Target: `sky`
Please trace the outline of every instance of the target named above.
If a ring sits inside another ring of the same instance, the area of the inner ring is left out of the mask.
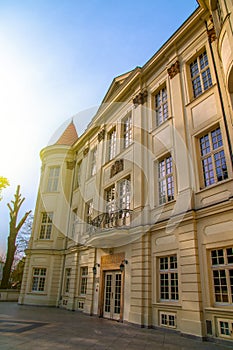
[[[38,189],[41,164],[39,154],[41,149],[46,147],[58,129],[62,131],[74,115],[80,115],[76,120],[77,131],[79,135],[84,131],[91,118],[93,109],[99,106],[114,78],[138,66],[143,66],[164,43],[195,10],[198,6],[197,0],[169,0],[165,1],[153,0],[89,0],[85,1],[77,0],[0,0],[0,123],[1,127],[0,144],[0,175],[8,178],[11,186],[3,191],[3,199],[0,203],[0,257],[5,254],[8,234],[9,216],[7,205],[13,198],[17,185],[21,185],[21,192],[25,200],[19,218],[28,210],[34,211]]]

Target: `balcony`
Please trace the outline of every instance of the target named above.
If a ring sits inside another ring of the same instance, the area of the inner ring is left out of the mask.
[[[92,220],[91,221],[89,227],[89,232],[90,234],[99,230],[115,228],[118,228],[126,226],[130,226],[130,225],[132,218],[132,210],[128,209],[122,209],[120,210],[108,213],[103,213],[99,215]]]

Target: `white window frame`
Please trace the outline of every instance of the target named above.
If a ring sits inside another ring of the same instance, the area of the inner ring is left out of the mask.
[[[155,93],[154,98],[155,113],[156,119],[156,125],[157,127],[163,123],[167,120],[169,116],[168,111],[168,94],[166,85],[162,87]]]
[[[45,287],[47,270],[46,268],[38,267],[34,267],[32,273],[32,289],[31,287],[32,292],[43,292],[45,291]]]
[[[65,271],[64,287],[64,293],[67,294],[68,294],[70,290],[70,286],[71,272],[71,268],[66,268]]]
[[[231,279],[233,282],[233,247],[226,247],[222,248],[218,248],[210,250],[210,255],[212,275],[213,293],[214,301],[216,305],[233,305],[233,293],[231,293],[231,288],[233,288],[233,285],[231,285]],[[228,263],[231,258],[232,262]]]
[[[175,254],[174,254],[166,256],[162,256],[158,258],[160,260],[158,261],[159,267],[159,298],[160,302],[178,302],[179,300],[179,283],[178,264],[177,255]],[[165,294],[167,294],[167,297],[164,297]],[[167,264],[166,262],[165,258],[166,260],[167,258]],[[164,268],[161,267],[164,266]],[[175,298],[173,296],[174,294]]]
[[[97,169],[97,147],[94,147],[91,151],[90,169],[90,175],[91,177],[95,175],[96,175]]]
[[[160,325],[164,327],[175,329],[177,327],[176,318],[176,313],[173,313],[164,311],[160,311]],[[172,323],[172,317],[174,321],[173,325]]]
[[[192,92],[193,98],[197,98],[198,97],[207,90],[213,85],[212,78],[210,70],[208,58],[206,50],[205,50],[191,61],[189,65],[190,76],[191,80]]]
[[[57,192],[58,190],[59,179],[60,171],[60,166],[54,166],[49,168],[49,172],[47,186],[47,192]]]
[[[233,319],[217,318],[217,324],[219,338],[220,337],[227,339],[233,339]]]
[[[88,273],[88,266],[84,266],[80,268],[80,293],[78,294],[85,296],[87,291],[87,287]]]
[[[158,186],[159,204],[161,205],[169,202],[175,199],[175,194],[174,173],[173,157],[170,154],[158,160]]]
[[[132,143],[133,137],[133,131],[132,118],[132,114],[131,112],[127,114],[125,118],[123,118],[122,123],[123,124],[122,127],[123,145],[124,150],[125,149],[129,147]]]
[[[206,132],[201,135],[198,139],[201,164],[202,180],[202,187],[208,187],[215,184],[228,178],[228,173],[222,135],[221,129],[218,125],[216,128]]]
[[[91,200],[86,203],[85,215],[85,219],[87,224],[91,224],[91,222],[93,218],[94,211],[94,207],[93,200]]]
[[[53,212],[42,212],[41,218],[41,222],[40,229],[39,239],[44,240],[49,240],[51,239],[53,224]]]
[[[108,160],[110,161],[115,158],[116,154],[116,143],[117,139],[116,128],[115,126],[108,134]]]
[[[131,183],[130,178],[123,178],[125,179],[121,179],[118,183],[119,201],[118,205],[120,210],[123,209],[130,209],[131,193]]]

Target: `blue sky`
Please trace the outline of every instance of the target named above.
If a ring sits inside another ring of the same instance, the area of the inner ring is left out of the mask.
[[[91,108],[100,104],[114,77],[144,64],[191,14],[198,6],[196,0],[139,1],[125,0],[91,0],[87,1],[73,0],[20,0],[0,0],[0,104],[1,126],[0,151],[1,156],[0,175],[8,178],[11,186],[3,192],[3,199],[0,203],[0,255],[5,252],[8,232],[8,210],[6,205],[13,197],[17,184],[21,184],[21,192],[26,199],[21,212],[21,216],[28,209],[34,210],[40,175],[40,150],[47,145],[54,132],[70,118],[80,112]],[[80,117],[78,124],[78,134],[82,132],[89,121],[89,117]]]

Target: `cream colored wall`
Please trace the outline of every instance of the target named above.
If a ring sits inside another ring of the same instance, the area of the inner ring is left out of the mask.
[[[43,169],[34,223],[33,236],[28,254],[20,299],[20,303],[55,305],[59,305],[75,311],[83,303],[83,312],[97,315],[100,299],[100,268],[97,266],[97,273],[94,277],[92,267],[101,261],[101,257],[109,254],[124,253],[128,263],[125,267],[124,320],[144,326],[161,326],[159,316],[161,312],[176,314],[176,330],[201,337],[206,335],[205,320],[210,319],[215,323],[217,316],[233,317],[229,308],[213,306],[210,271],[209,266],[209,248],[233,245],[232,232],[232,169],[219,93],[204,20],[209,18],[209,13],[199,9],[180,31],[179,38],[172,39],[144,67],[140,79],[135,74],[125,92],[121,92],[123,103],[115,103],[117,96],[105,106],[105,112],[95,119],[95,125],[99,125],[95,132],[88,130],[73,148],[54,146],[42,151]],[[90,238],[85,221],[85,206],[87,201],[94,200],[94,216],[105,211],[104,190],[129,174],[131,178],[132,190],[131,207],[134,217],[132,226],[120,231],[116,228],[94,233]],[[207,188],[203,188],[202,173],[199,156],[198,137],[219,123],[224,141],[224,149],[230,178]],[[160,302],[159,295],[158,258],[177,253],[179,281],[179,302]],[[199,97],[193,99],[189,73],[189,64],[205,48],[207,52],[213,85]],[[174,162],[175,200],[159,206],[157,167],[158,161],[169,153],[173,156]],[[156,128],[154,108],[154,96],[165,83],[167,87],[169,119]],[[32,267],[39,265],[48,268],[48,279],[45,294],[30,293]],[[51,241],[38,240],[40,225],[40,214],[44,207],[48,211],[54,211],[54,226]],[[121,121],[131,109],[133,120],[133,143],[126,150],[122,150],[121,133]],[[61,164],[61,174],[58,193],[46,193],[48,166]],[[118,131],[117,154],[115,160],[107,161],[107,134],[114,125]],[[80,267],[89,266],[87,293],[84,297],[79,294],[80,278]],[[82,166],[79,187],[73,185],[77,175],[74,169],[67,169],[67,160],[78,164],[82,159]],[[144,88],[148,91],[147,102],[135,108],[132,103],[133,98]],[[97,146],[97,174],[90,178],[91,150]],[[116,159],[124,159],[124,170],[110,178],[110,169]],[[64,270],[71,267],[70,290],[66,295],[62,289],[64,282]],[[180,64],[180,72],[171,79],[168,75],[167,69],[178,60]],[[229,66],[231,43],[223,56],[224,75]],[[71,233],[73,224],[70,214],[70,208],[77,211],[77,220],[73,238]],[[223,101],[226,106],[229,100],[227,93],[222,86]],[[97,135],[105,127],[105,139],[99,142]],[[221,66],[215,46],[214,51],[217,68]],[[230,120],[232,111],[228,108],[226,117]],[[88,147],[89,151],[84,156],[84,150]],[[226,32],[230,35],[226,23]],[[44,249],[51,249],[45,254]]]

